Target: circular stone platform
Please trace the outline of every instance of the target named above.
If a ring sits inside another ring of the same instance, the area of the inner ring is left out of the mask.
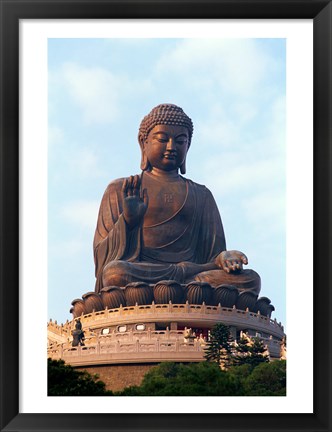
[[[164,361],[189,362],[198,362],[204,360],[204,352],[210,329],[216,324],[221,322],[229,326],[234,339],[238,339],[242,330],[250,336],[259,336],[268,347],[271,358],[280,358],[280,345],[284,335],[283,326],[274,319],[253,312],[219,306],[184,304],[174,304],[170,303],[166,304],[137,305],[108,309],[83,315],[80,317],[85,337],[85,346],[72,347],[72,332],[75,328],[76,318],[60,326],[51,320],[48,324],[48,357],[55,359],[62,359],[67,363],[76,367],[81,366],[96,365],[158,363]]]

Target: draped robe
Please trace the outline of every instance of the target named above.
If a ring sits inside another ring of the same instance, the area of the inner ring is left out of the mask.
[[[219,212],[211,192],[205,187],[185,178],[181,177],[186,186],[186,196],[180,208],[170,217],[154,225],[144,226],[144,221],[138,226],[130,230],[125,221],[123,214],[123,197],[122,190],[123,178],[115,180],[109,184],[103,196],[100,207],[94,241],[94,252],[96,283],[95,291],[99,292],[103,286],[103,272],[106,266],[113,262],[116,268],[117,262],[126,262],[131,264],[125,269],[133,279],[140,280],[152,283],[165,279],[174,279],[182,283],[187,279],[186,269],[190,268],[190,263],[203,264],[213,262],[220,252],[226,250],[225,236]],[[149,197],[149,188],[147,192]]]

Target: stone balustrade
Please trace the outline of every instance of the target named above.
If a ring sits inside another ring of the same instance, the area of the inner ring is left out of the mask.
[[[57,321],[53,322],[51,319],[47,324],[48,329],[57,334],[61,335],[65,335],[70,334],[71,322],[68,321],[64,324],[57,324]]]
[[[232,308],[218,306],[185,304],[170,304],[139,305],[122,307],[89,313],[80,317],[86,338],[86,346],[71,347],[72,332],[75,328],[76,319],[59,325],[51,320],[48,324],[48,356],[54,359],[62,359],[70,364],[79,366],[111,364],[143,363],[167,361],[195,362],[204,360],[204,338],[184,339],[184,330],[154,330],[147,326],[142,330],[134,330],[132,325],[140,323],[176,323],[183,328],[212,328],[217,322],[222,322],[234,329],[256,332],[261,334],[273,358],[278,358],[280,354],[280,342],[284,335],[283,326],[278,322],[258,313]],[[130,331],[117,331],[118,326],[122,326],[131,325]],[[103,329],[107,329],[107,334],[103,334]],[[263,337],[269,334],[270,338]]]
[[[71,337],[72,323],[68,321],[64,324],[62,324],[58,325],[56,321],[54,323],[51,319],[47,324],[48,341],[48,345],[49,345],[53,343],[63,343],[67,341],[72,338]]]
[[[227,325],[252,329],[263,333],[267,333],[281,339],[284,335],[284,331],[283,326],[275,320],[257,313],[234,308],[229,308],[218,306],[201,305],[185,304],[170,304],[163,304],[139,305],[122,307],[95,312],[81,316],[83,328],[100,328],[104,326],[126,324],[136,322],[142,322],[175,321],[181,323],[189,323],[188,327],[198,327],[202,325],[211,327],[218,322],[222,322]],[[75,328],[75,320],[71,320],[67,325],[64,325],[64,331],[71,330]]]
[[[69,343],[54,345],[48,349],[48,357],[55,359],[62,359],[66,362],[74,366],[81,366],[111,364],[144,363],[151,363],[165,361],[198,362],[204,360],[204,352],[206,345],[206,341],[201,337],[189,340],[184,337],[184,331],[173,331],[168,329],[164,331],[153,331],[149,330],[141,332],[131,331],[123,333],[113,332],[107,335],[98,335],[87,338],[85,346],[72,347]],[[269,338],[261,338],[268,347],[271,357],[276,358],[280,357],[280,341]]]
[[[62,359],[73,366],[77,365],[112,364],[147,362],[176,361],[190,362],[201,361],[204,359],[204,350],[205,342],[203,338],[197,338],[190,342],[185,339],[183,331],[148,331],[144,332],[137,332],[131,331],[124,333],[112,333],[108,335],[99,335],[95,337],[87,338],[85,346],[72,347],[67,343],[53,346],[48,349],[48,357],[55,359]]]

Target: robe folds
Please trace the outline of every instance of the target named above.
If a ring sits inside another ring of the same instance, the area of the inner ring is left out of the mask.
[[[118,261],[131,263],[127,271],[132,273],[133,277],[152,283],[165,279],[175,279],[182,284],[186,279],[186,268],[189,263],[202,264],[213,262],[220,252],[226,250],[225,236],[218,208],[210,191],[204,186],[182,177],[187,189],[186,197],[180,209],[171,217],[154,225],[144,227],[144,219],[140,225],[130,230],[125,221],[123,214],[123,197],[122,190],[123,178],[115,180],[108,185],[101,202],[94,239],[94,252],[96,285],[95,289],[98,293],[103,287],[103,270],[107,264]]]

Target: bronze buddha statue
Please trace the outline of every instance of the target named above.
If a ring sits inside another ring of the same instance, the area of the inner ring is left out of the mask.
[[[162,280],[171,280],[183,284],[193,281],[206,282],[214,288],[224,284],[236,286],[239,292],[251,292],[257,297],[260,290],[260,276],[252,270],[243,270],[243,266],[248,263],[247,257],[241,252],[233,250],[227,252],[224,232],[219,212],[211,192],[204,186],[196,183],[182,176],[186,171],[186,155],[191,143],[193,131],[193,123],[180,107],[172,104],[161,104],[154,108],[141,122],[138,138],[142,153],[141,166],[141,174],[115,180],[108,185],[101,202],[94,239],[94,252],[96,283],[95,290],[98,294],[102,289],[110,286],[123,288],[128,284],[136,282],[154,284]]]

